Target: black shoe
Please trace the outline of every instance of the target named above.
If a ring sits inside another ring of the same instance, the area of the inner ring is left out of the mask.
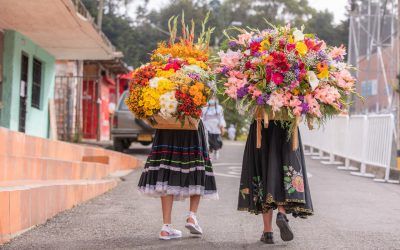
[[[274,244],[273,236],[273,232],[263,232],[263,233],[260,240],[261,241],[267,244]]]
[[[289,221],[286,216],[286,215],[280,212],[278,212],[276,220],[276,223],[280,230],[280,235],[282,240],[285,241],[289,241],[293,240],[294,236],[294,235],[289,225]]]

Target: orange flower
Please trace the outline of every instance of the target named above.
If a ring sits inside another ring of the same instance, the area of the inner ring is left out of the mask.
[[[317,68],[319,72],[321,72],[327,70],[328,70],[328,65],[325,63],[321,63],[320,61],[317,65]]]
[[[198,86],[194,85],[190,87],[189,92],[189,93],[191,96],[195,96],[199,91],[199,90]]]
[[[189,88],[187,84],[182,84],[180,88],[181,92],[186,93],[188,92]]]
[[[198,93],[193,97],[193,101],[196,106],[198,106],[202,105],[203,101],[203,97],[202,93],[198,92],[200,93]]]

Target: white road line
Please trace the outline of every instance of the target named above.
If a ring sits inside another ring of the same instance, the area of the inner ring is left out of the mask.
[[[219,176],[227,177],[240,179],[240,176],[235,175],[231,175],[227,174],[219,173],[214,172],[214,175]]]
[[[243,164],[241,163],[212,163],[212,166],[240,166]]]

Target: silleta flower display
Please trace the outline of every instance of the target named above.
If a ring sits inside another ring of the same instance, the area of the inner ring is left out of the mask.
[[[273,27],[262,31],[249,29],[233,29],[240,34],[234,37],[228,34],[230,30],[225,32],[229,40],[227,48],[218,53],[219,63],[216,71],[224,92],[230,100],[234,100],[241,112],[249,113],[257,118],[264,120],[264,124],[268,124],[268,120],[287,120],[292,125],[290,130],[296,133],[298,124],[303,117],[311,127],[314,122],[320,123],[334,115],[346,112],[349,106],[349,95],[355,92],[354,88],[355,80],[350,73],[351,66],[344,62],[345,50],[344,46],[336,47],[328,46],[324,41],[319,39],[315,34],[303,34],[304,26],[300,29],[287,26],[276,27],[271,25]]]
[[[130,109],[138,118],[147,120],[156,128],[163,129],[196,129],[201,115],[201,108],[206,105],[209,98],[213,93],[215,88],[214,76],[209,63],[209,44],[210,38],[213,28],[206,28],[208,16],[202,24],[202,31],[195,42],[194,24],[193,20],[190,28],[184,23],[184,15],[182,15],[182,37],[176,38],[178,18],[173,16],[169,21],[170,37],[169,43],[161,42],[152,54],[150,63],[144,65],[135,70],[132,74],[132,78],[129,97],[126,99],[126,103]]]

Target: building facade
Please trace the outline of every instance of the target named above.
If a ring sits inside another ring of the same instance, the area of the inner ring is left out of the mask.
[[[25,132],[30,135],[45,137],[49,137],[49,101],[54,95],[55,57],[52,55],[25,36],[14,30],[6,30],[3,32],[2,73],[2,98],[1,96],[2,103],[0,125],[15,131]]]

